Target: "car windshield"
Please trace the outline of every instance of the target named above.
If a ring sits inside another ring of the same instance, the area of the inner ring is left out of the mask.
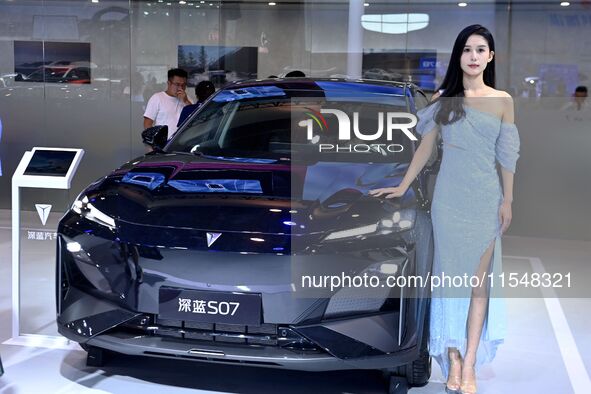
[[[412,140],[401,131],[396,129],[388,133],[388,112],[407,113],[405,97],[373,94],[356,97],[350,94],[346,96],[340,91],[337,97],[330,97],[322,91],[312,93],[307,91],[270,94],[248,95],[242,99],[233,99],[223,90],[197,112],[175,135],[165,148],[166,152],[186,152],[202,154],[219,158],[241,158],[281,160],[311,159],[333,161],[409,162],[412,154]],[[342,129],[346,124],[335,115],[339,110],[346,114],[349,121],[350,138],[343,138]],[[409,119],[402,119],[397,123],[406,123]]]

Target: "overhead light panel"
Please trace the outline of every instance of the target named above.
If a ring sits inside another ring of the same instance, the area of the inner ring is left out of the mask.
[[[405,34],[409,32],[423,29],[427,27],[429,23],[429,15],[422,13],[412,13],[410,14],[404,13],[398,14],[371,14],[363,15],[361,19],[362,27],[367,30],[377,32],[388,34]]]

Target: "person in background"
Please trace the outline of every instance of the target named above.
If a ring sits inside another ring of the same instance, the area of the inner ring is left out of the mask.
[[[577,86],[573,95],[573,100],[563,106],[561,110],[574,110],[578,111],[585,110],[589,109],[590,105],[587,99],[588,95],[588,90],[586,86]]]
[[[149,99],[144,115],[144,129],[158,125],[164,125],[168,126],[168,140],[177,131],[177,123],[183,108],[187,105],[192,104],[186,94],[187,76],[187,71],[177,68],[168,71],[167,90],[156,93]]]
[[[198,101],[194,104],[188,105],[184,107],[181,113],[178,121],[177,126],[178,127],[194,112],[215,92],[215,88],[213,83],[209,81],[200,81],[195,88],[195,93]]]
[[[305,77],[305,73],[301,72],[303,71],[296,70],[295,70],[288,72],[285,76],[285,78],[301,78]]]

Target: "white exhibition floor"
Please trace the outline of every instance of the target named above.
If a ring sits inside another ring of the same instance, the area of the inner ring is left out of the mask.
[[[101,368],[86,367],[86,353],[77,347],[67,350],[28,347],[4,344],[11,337],[11,255],[10,210],[0,210],[0,353],[6,372],[0,379],[0,394],[43,393],[310,393],[386,393],[386,385],[378,371],[349,371],[325,373],[308,373],[259,368],[213,365],[182,361],[123,356],[117,357]],[[479,394],[510,393],[591,393],[590,373],[591,367],[591,285],[577,298],[566,298],[569,294],[559,289],[543,293],[539,289],[527,294],[532,298],[507,298],[509,325],[505,344],[501,346],[493,363],[482,369],[479,378]],[[41,232],[44,239],[54,231],[59,215],[51,215],[46,226],[42,226],[36,212],[22,214],[22,317],[22,332],[53,335],[56,331],[54,320],[54,242],[47,240],[28,239],[28,231]],[[591,242],[505,237],[503,245],[505,271],[572,271],[579,284],[591,279]],[[409,390],[413,394],[445,392],[439,367],[434,364],[431,381],[426,387]]]

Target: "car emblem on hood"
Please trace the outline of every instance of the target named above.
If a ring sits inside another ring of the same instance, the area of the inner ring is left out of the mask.
[[[206,233],[207,237],[207,246],[210,247],[221,235],[221,233],[212,233],[208,232]]]

